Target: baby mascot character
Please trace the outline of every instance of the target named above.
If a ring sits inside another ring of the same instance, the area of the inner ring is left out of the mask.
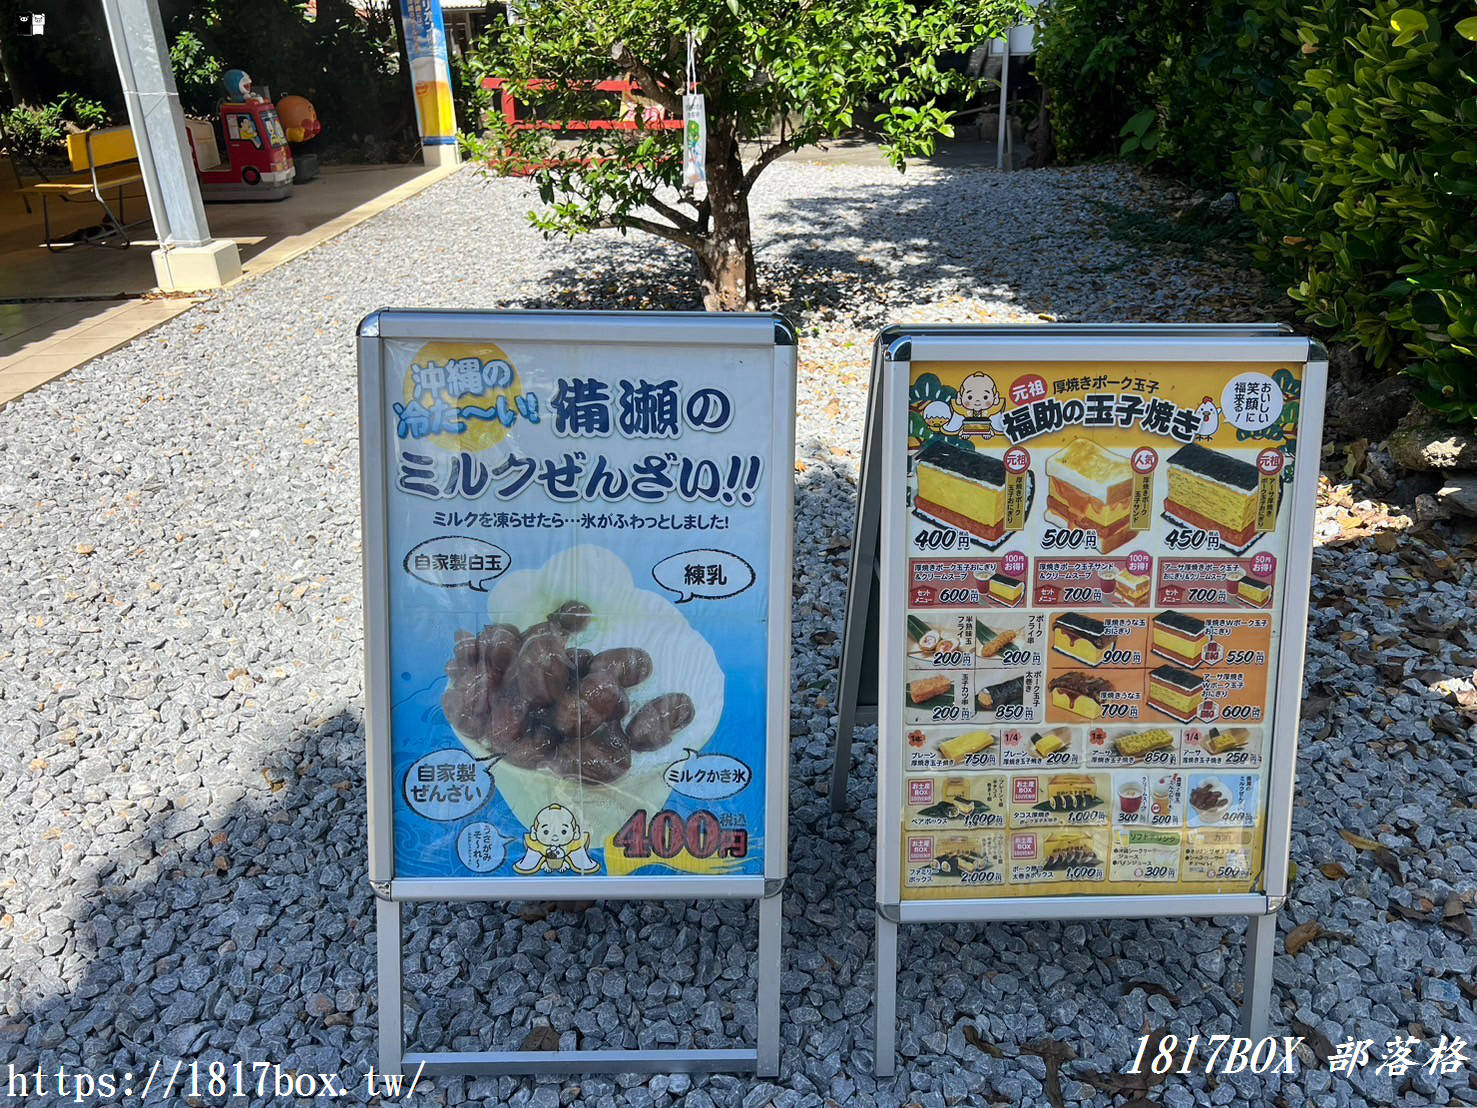
[[[972,429],[967,433],[988,439],[1003,428],[1004,399],[999,395],[993,378],[983,373],[971,373],[962,380],[950,405],[949,419],[941,426],[944,433],[958,436],[964,429],[966,419],[977,424],[988,420],[987,428],[977,431]]]
[[[597,872],[600,867],[588,854],[589,834],[581,831],[572,812],[560,804],[550,804],[538,812],[531,827],[524,837],[526,852],[522,860],[514,865],[514,871],[521,875],[531,875],[539,872],[589,874]]]

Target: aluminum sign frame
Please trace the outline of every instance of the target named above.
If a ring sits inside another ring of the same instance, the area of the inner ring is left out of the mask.
[[[863,644],[869,631],[866,592],[874,558],[882,578],[876,632],[879,636],[877,850],[876,1070],[880,1077],[894,1073],[898,925],[902,923],[1241,915],[1250,918],[1243,1025],[1256,1038],[1268,1022],[1275,915],[1286,897],[1292,809],[1315,514],[1327,362],[1322,346],[1277,324],[1248,325],[1091,325],[979,327],[899,326],[883,330],[876,343],[842,664],[832,804],[843,808]],[[1274,697],[1282,702],[1271,727],[1262,864],[1263,892],[1244,894],[1070,895],[905,901],[901,899],[902,753],[901,680],[902,574],[906,561],[905,465],[909,370],[912,362],[1071,362],[1296,363],[1305,366],[1297,436],[1311,462],[1297,467],[1292,485],[1286,571],[1278,605],[1279,648]]]
[[[752,1071],[768,1077],[778,1073],[779,1056],[782,890],[787,875],[791,589],[796,342],[794,328],[779,314],[559,311],[452,311],[381,309],[364,318],[357,331],[365,624],[368,877],[377,899],[377,944],[380,990],[380,1067],[387,1073],[423,1065],[425,1073],[498,1074],[601,1072]],[[772,568],[766,605],[768,636],[764,817],[765,853],[763,874],[728,876],[589,876],[401,878],[395,874],[390,674],[388,505],[384,401],[385,341],[398,340],[723,347],[769,350],[776,412],[766,456],[770,467],[769,552]],[[759,901],[759,943],[756,961],[758,1025],[753,1049],[517,1051],[406,1053],[403,1030],[402,904],[422,901],[527,900],[531,895],[543,900],[636,899],[745,899]]]

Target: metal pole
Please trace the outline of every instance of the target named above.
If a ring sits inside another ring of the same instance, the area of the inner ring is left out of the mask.
[[[379,1060],[381,1072],[388,1074],[401,1074],[404,1049],[402,995],[402,907],[400,903],[376,897],[376,936],[379,995]]]
[[[156,0],[102,0],[157,239],[161,246],[200,247],[211,242],[162,24]]]
[[[997,137],[997,170],[1007,170],[1005,154],[1008,128],[1006,111],[1007,105],[1010,55],[1009,31],[1002,40],[1002,60],[1000,86],[999,119]]]
[[[897,924],[887,918],[879,906],[876,916],[876,977],[874,1007],[874,1073],[878,1078],[894,1076],[896,1067],[896,1049]]]
[[[1269,1024],[1277,916],[1273,913],[1249,917],[1245,951],[1243,1004],[1241,1010],[1241,1033],[1257,1042],[1267,1034]]]
[[[781,1021],[780,1002],[780,984],[782,972],[782,893],[776,892],[759,900],[759,937],[756,972],[757,984],[757,1011],[758,1017],[756,1074],[761,1077],[775,1077],[779,1075],[780,1061],[779,1026]]]

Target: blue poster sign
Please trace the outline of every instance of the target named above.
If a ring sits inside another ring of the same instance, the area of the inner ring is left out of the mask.
[[[791,440],[790,386],[778,387],[772,345],[385,339],[378,414],[384,502],[391,825],[395,879],[762,875],[765,871],[768,767],[775,690],[772,635],[772,585],[778,573],[788,598],[789,564],[774,564],[776,508],[789,518],[791,470],[773,459]]]

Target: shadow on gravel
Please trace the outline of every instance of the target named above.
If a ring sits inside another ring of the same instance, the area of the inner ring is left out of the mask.
[[[868,329],[898,321],[897,312],[969,298],[990,302],[989,320],[1050,318],[1101,321],[1246,319],[1266,314],[1266,292],[1260,279],[1234,267],[1250,265],[1240,248],[1228,240],[1224,251],[1176,242],[1172,235],[1122,234],[1123,212],[1133,212],[1144,226],[1172,225],[1178,186],[1103,167],[1003,174],[977,169],[938,169],[859,187],[846,176],[803,197],[771,203],[756,196],[754,234],[763,309],[782,311],[801,327],[839,321]],[[627,237],[600,231],[574,242],[577,259],[553,270],[547,286],[522,306],[686,310],[700,308],[693,265],[685,249],[635,231]],[[980,321],[978,306],[965,305],[958,312],[958,322]]]
[[[71,1071],[134,1073],[139,1084],[162,1055],[166,1074],[177,1059],[226,1062],[264,1058],[295,1070],[342,1072],[348,1062],[362,1070],[371,1038],[371,905],[365,880],[362,740],[358,713],[347,709],[296,731],[267,754],[262,785],[221,811],[199,810],[200,800],[154,814],[114,859],[75,880],[82,896],[71,906],[76,951],[90,961],[82,981],[12,1013],[0,1041],[0,1058],[19,1070],[64,1065]]]

